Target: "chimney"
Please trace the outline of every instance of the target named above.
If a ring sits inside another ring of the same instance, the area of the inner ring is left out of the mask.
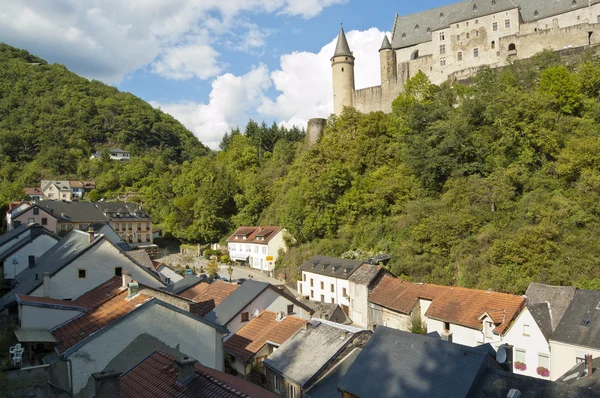
[[[132,282],[128,284],[128,294],[127,298],[130,299],[137,295],[139,292],[139,285],[136,281],[132,281]]]
[[[181,385],[185,385],[186,384],[195,378],[196,374],[195,369],[196,360],[186,356],[182,358],[177,358],[175,361],[177,365],[177,371],[178,369],[177,378],[177,383]]]
[[[92,375],[95,380],[95,398],[120,398],[120,379],[121,373],[113,371],[103,371],[101,372],[93,373]]]
[[[45,298],[49,298],[51,297],[50,292],[50,276],[49,272],[45,272],[43,275],[43,294]]]
[[[94,239],[95,237],[94,232],[95,232],[93,228],[90,226],[88,229],[89,243],[91,243]]]
[[[123,290],[129,287],[129,283],[133,282],[132,281],[132,278],[131,273],[126,271],[122,271],[122,287],[121,287]]]
[[[453,334],[450,332],[443,332],[441,335],[441,340],[451,342],[453,341]]]
[[[593,372],[593,358],[592,354],[586,354],[585,357],[585,365],[587,372],[586,376],[588,377],[592,376]]]

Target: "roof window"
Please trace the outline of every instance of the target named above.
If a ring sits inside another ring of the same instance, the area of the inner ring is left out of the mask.
[[[492,0],[491,3],[492,6],[495,6],[496,4],[496,0]]]
[[[473,5],[473,10],[474,12],[478,10],[476,9],[478,9],[476,4]]]
[[[592,321],[588,319],[584,319],[581,324],[581,326],[588,327],[591,322]]]

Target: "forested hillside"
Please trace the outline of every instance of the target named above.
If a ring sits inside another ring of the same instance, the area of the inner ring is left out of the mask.
[[[121,193],[133,191],[163,230],[184,242],[212,242],[221,240],[237,226],[252,224],[279,224],[290,231],[292,248],[277,266],[293,268],[313,254],[362,257],[376,253],[391,253],[390,271],[412,280],[522,293],[531,281],[600,289],[600,58],[588,53],[568,63],[553,53],[544,53],[501,70],[482,70],[470,85],[431,85],[423,74],[416,75],[407,85],[405,93],[395,100],[392,114],[374,113],[365,115],[348,108],[342,116],[329,118],[324,135],[312,148],[304,141],[304,131],[249,122],[244,131],[234,130],[225,136],[219,152],[208,151],[174,120],[132,96],[96,82],[89,82],[29,55],[7,47],[0,47],[0,198],[3,204],[22,188],[44,178],[70,177],[95,178],[98,185],[91,198],[112,198]],[[114,145],[133,151],[134,159],[127,164],[88,160],[91,150]]]

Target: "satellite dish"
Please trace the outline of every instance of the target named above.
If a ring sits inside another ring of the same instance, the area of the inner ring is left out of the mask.
[[[258,309],[254,309],[253,312],[253,316],[256,317],[260,315],[260,311]]]
[[[496,358],[498,363],[505,363],[507,359],[507,354],[506,349],[504,346],[500,346],[498,349]]]

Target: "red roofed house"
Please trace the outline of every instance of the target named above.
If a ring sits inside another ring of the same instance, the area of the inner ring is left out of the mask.
[[[299,330],[304,327],[307,321],[293,316],[287,316],[270,311],[265,310],[245,325],[227,340],[224,345],[224,349],[229,355],[232,365],[239,373],[245,377],[250,375],[253,367],[257,366],[262,368],[262,361]]]
[[[372,321],[376,325],[381,325],[410,332],[412,323],[419,318],[424,324],[428,333],[437,332],[445,339],[461,344],[473,347],[487,342],[497,348],[502,342],[507,328],[525,307],[525,298],[521,296],[457,287],[451,287],[418,283],[410,283],[394,277],[386,275],[373,290],[369,299],[369,308]]]
[[[145,289],[124,274],[122,280],[122,285],[115,289],[115,281],[102,285],[76,300],[73,304],[88,308],[80,315],[49,330],[56,341],[55,351],[57,359],[53,359],[51,366],[52,382],[64,389],[72,391],[74,396],[93,396],[94,385],[90,375],[97,372],[112,370],[122,372],[132,368],[155,350],[160,350],[175,356],[187,356],[201,360],[202,364],[210,368],[222,371],[224,367],[223,358],[223,337],[229,332],[224,328],[204,320],[184,310],[153,296],[152,289]]]
[[[203,317],[213,310],[216,306],[220,304],[233,292],[240,286],[224,282],[216,279],[212,284],[205,283],[201,283],[181,293],[180,296],[190,298],[185,293],[198,293],[190,299],[195,303],[190,305],[190,312],[200,317]]]
[[[232,260],[250,265],[252,268],[272,273],[280,249],[286,250],[286,245],[284,239],[285,230],[277,226],[251,226],[251,227],[239,227],[227,240],[228,244],[229,255]]]

